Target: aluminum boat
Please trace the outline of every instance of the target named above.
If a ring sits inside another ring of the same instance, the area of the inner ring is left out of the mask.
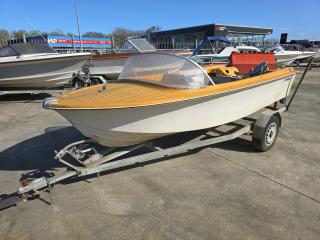
[[[268,71],[265,61],[243,76],[234,76],[237,72],[235,67],[220,67],[221,72],[225,72],[224,82],[218,76],[217,67],[203,68],[191,59],[175,55],[163,53],[146,53],[130,56],[121,73],[117,82],[89,87],[70,92],[53,98],[46,99],[43,104],[44,108],[55,110],[65,118],[85,136],[94,140],[103,145],[113,147],[124,146],[136,144],[155,138],[175,133],[204,129],[221,125],[243,118],[267,106],[287,97],[296,73],[293,68],[285,68]]]
[[[80,70],[89,57],[91,53],[78,53],[60,54],[47,45],[45,44],[36,44],[27,43],[23,44],[19,44],[9,45],[1,49],[0,50],[0,89],[48,89],[60,87],[68,83],[71,79],[73,74]]]

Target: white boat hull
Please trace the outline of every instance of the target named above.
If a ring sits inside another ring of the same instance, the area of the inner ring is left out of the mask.
[[[189,100],[172,103],[130,108],[98,109],[54,109],[69,121],[84,135],[95,140],[100,144],[112,147],[125,146],[140,143],[147,140],[175,133],[204,129],[217,126],[243,118],[287,96],[290,90],[295,75],[291,75],[267,83],[235,91],[227,92]]]
[[[276,60],[278,66],[287,66],[291,65],[294,61],[299,60],[305,59],[315,55],[317,53],[315,52],[297,51],[283,51],[285,52],[280,52],[275,54]]]
[[[60,55],[53,55],[50,57],[39,57],[33,60],[27,59],[17,59],[16,61],[0,62],[0,88],[7,89],[43,89],[56,88],[65,85],[71,80],[73,73],[79,71],[88,58],[89,54],[71,56],[71,54],[64,57]]]

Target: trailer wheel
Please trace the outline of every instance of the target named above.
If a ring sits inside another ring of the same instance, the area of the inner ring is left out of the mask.
[[[267,151],[272,148],[275,142],[278,135],[280,124],[280,120],[276,115],[272,115],[262,131],[262,134],[255,134],[253,131],[253,136],[252,143],[254,148],[259,151],[263,152]],[[252,130],[255,131],[255,128]]]

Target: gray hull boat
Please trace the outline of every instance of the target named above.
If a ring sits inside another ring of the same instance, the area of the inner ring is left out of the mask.
[[[90,55],[90,53],[75,53],[59,54],[47,45],[41,44],[18,44],[14,45],[10,45],[0,49],[0,89],[52,89],[60,87],[69,83],[72,78],[73,73],[79,71]]]

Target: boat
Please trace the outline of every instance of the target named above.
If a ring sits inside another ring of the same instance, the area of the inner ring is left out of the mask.
[[[154,52],[158,50],[144,38],[127,38],[122,45],[121,48],[111,53],[106,53],[100,54],[100,53],[93,55],[90,60],[89,59],[83,68],[87,68],[90,74],[94,75],[103,76],[107,79],[116,79],[121,72],[129,56],[141,53],[150,52]],[[165,52],[170,52],[179,55],[188,56],[192,54],[188,51],[177,51],[174,50]]]
[[[317,54],[315,53],[317,52],[309,51],[290,50],[286,50],[280,45],[275,45],[277,46],[272,46],[265,49],[264,51],[267,52],[271,52],[275,54],[275,56],[277,64],[279,67],[284,66],[288,66],[292,64],[294,62],[298,60],[298,61],[309,58]]]
[[[54,110],[60,114],[85,136],[94,140],[100,144],[111,147],[128,146],[144,142],[152,139],[171,134],[209,128],[229,123],[250,115],[270,105],[287,97],[296,74],[295,70],[290,67],[268,71],[268,64],[263,62],[243,76],[233,76],[238,72],[232,67],[220,66],[220,75],[224,75],[224,81],[217,81],[216,77],[222,78],[218,73],[217,68],[212,66],[204,68],[191,59],[171,54],[158,52],[133,55],[129,57],[117,81],[105,84],[93,86],[77,90],[52,98],[44,99],[43,108]]]
[[[219,36],[206,36],[203,40],[199,45],[193,52],[191,56],[192,59],[201,64],[212,64],[227,65],[229,60],[230,55],[234,52],[243,53],[254,53],[261,52],[261,50],[253,46],[241,45],[235,45],[229,40],[225,37]]]
[[[46,44],[27,43],[15,44],[9,45],[0,49],[0,89],[51,89],[60,87],[68,83],[71,79],[73,74],[81,69],[82,65],[86,62],[89,57],[90,53],[72,53],[60,54]]]
[[[285,50],[292,50],[292,48],[295,50],[299,50],[305,52],[314,52],[312,63],[313,63],[319,66],[320,60],[320,42],[318,41],[300,40],[293,40],[286,46],[291,48]],[[303,59],[298,59],[297,63],[300,64],[304,64],[309,62],[310,58],[305,58]]]
[[[100,54],[102,53],[95,54],[90,58],[84,66],[84,68],[89,68],[90,74],[104,76],[108,79],[113,79],[119,76],[129,56],[139,53],[151,51],[156,51],[153,45],[150,44],[147,40],[143,39],[127,39],[121,47],[121,48],[112,53],[106,53]]]

